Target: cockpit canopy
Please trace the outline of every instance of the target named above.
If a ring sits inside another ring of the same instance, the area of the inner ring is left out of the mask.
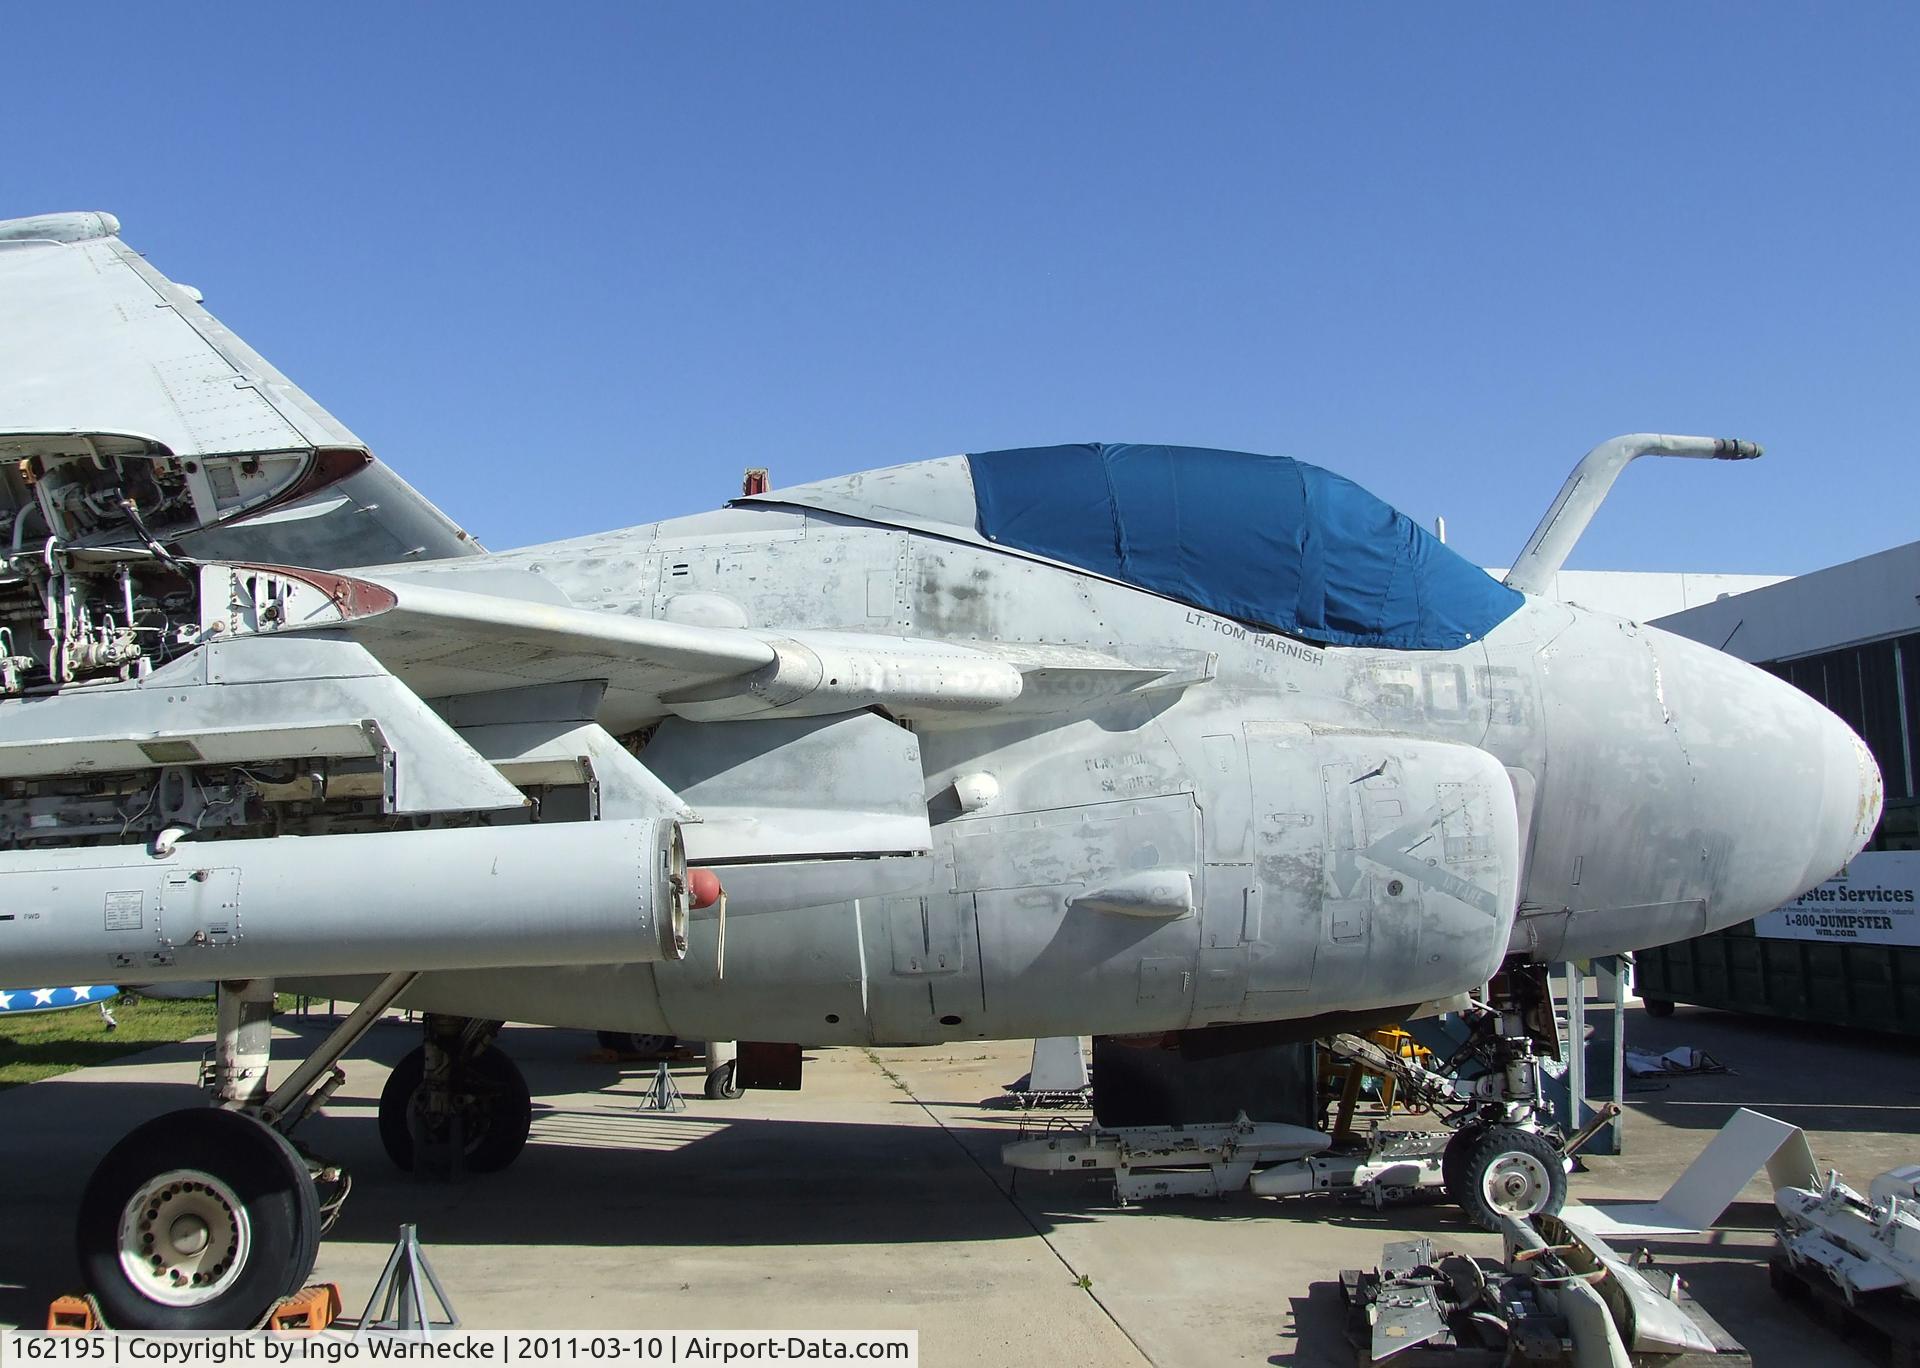
[[[1481,638],[1518,608],[1524,598],[1456,554],[1410,519],[1358,486],[1325,470],[1289,458],[1216,449],[1134,444],[1077,444],[969,454],[979,533],[991,542],[1080,567],[1237,621],[1324,644],[1438,650],[1461,647]]]
[[[1518,608],[1524,597],[1466,561],[1392,507],[1336,474],[1288,458],[1216,449],[1134,444],[1077,444],[996,451],[913,463],[749,495],[735,502],[799,507],[1001,548],[1070,565],[1257,628],[1329,645],[1446,651],[1478,641]]]

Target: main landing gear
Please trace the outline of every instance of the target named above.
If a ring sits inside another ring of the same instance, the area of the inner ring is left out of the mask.
[[[116,1327],[183,1331],[253,1326],[275,1303],[299,1290],[312,1268],[324,1222],[308,1161],[278,1132],[234,1111],[210,1108],[169,1113],[139,1126],[109,1152],[88,1181],[79,1209],[77,1236],[84,1281],[98,1299],[106,1322]]]
[[[166,1114],[131,1131],[95,1168],[81,1198],[76,1234],[84,1280],[114,1328],[184,1331],[246,1328],[260,1324],[275,1304],[302,1288],[311,1273],[320,1239],[336,1217],[352,1183],[345,1172],[297,1148],[287,1136],[346,1080],[338,1063],[418,975],[392,973],[270,1093],[266,1084],[274,985],[267,980],[222,983],[210,1086],[216,1105]],[[426,1042],[402,1060],[382,1094],[379,1113],[381,1138],[401,1169],[440,1174],[494,1171],[512,1162],[525,1145],[532,1112],[528,1091],[517,1067],[492,1043],[500,1023],[428,1016]]]
[[[388,1155],[400,1169],[441,1176],[491,1172],[505,1168],[518,1157],[528,1138],[532,1111],[528,1088],[518,1066],[492,1043],[502,1023],[429,1015],[426,1019],[426,1042],[403,1058],[389,1076],[379,1102],[379,1132]]]

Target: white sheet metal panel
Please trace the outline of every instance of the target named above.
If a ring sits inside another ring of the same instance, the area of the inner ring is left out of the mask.
[[[365,445],[204,311],[185,291],[169,282],[113,236],[67,243],[11,242],[0,246],[0,428],[16,431],[102,431],[138,433],[156,438],[179,456]]]
[[[149,437],[180,457],[329,450],[366,453],[362,440],[200,305],[197,292],[175,284],[119,239],[113,215],[85,213],[0,221],[0,434],[119,433]],[[189,554],[328,566],[473,555],[481,549],[450,519],[388,468],[376,462],[320,494],[277,514],[282,522],[256,530],[241,524],[189,535]]]

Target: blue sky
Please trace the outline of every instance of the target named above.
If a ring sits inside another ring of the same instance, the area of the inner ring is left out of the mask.
[[[126,236],[491,546],[508,547],[711,507],[736,491],[743,466],[769,465],[778,484],[959,451],[1077,440],[1167,441],[1281,452],[1340,470],[1424,520],[1444,512],[1455,547],[1484,563],[1506,563],[1586,447],[1642,429],[1748,437],[1769,446],[1761,463],[1646,462],[1628,473],[1571,564],[1611,568],[1798,572],[1920,537],[1912,444],[1920,429],[1918,8],[1867,4],[1474,5],[1016,4],[13,6],[0,216],[91,207],[118,213]]]

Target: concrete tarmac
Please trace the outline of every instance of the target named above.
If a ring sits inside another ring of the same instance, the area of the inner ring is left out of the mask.
[[[1383,1243],[1427,1233],[1444,1247],[1495,1255],[1498,1239],[1467,1227],[1449,1204],[1402,1205],[1379,1212],[1331,1198],[1178,1200],[1119,1210],[1107,1185],[1080,1175],[1013,1175],[997,1163],[998,1145],[1020,1133],[1021,1115],[988,1102],[1027,1067],[1022,1045],[810,1053],[804,1091],[715,1102],[699,1097],[699,1069],[678,1070],[689,1106],[671,1115],[640,1111],[647,1070],[593,1061],[590,1035],[513,1027],[501,1043],[524,1066],[537,1099],[531,1144],[512,1169],[447,1186],[396,1173],[379,1147],[374,1107],[388,1067],[417,1042],[417,1032],[396,1021],[377,1026],[326,1111],[300,1128],[301,1141],[356,1173],[355,1190],[321,1253],[314,1277],[339,1282],[351,1315],[366,1301],[401,1222],[412,1221],[464,1324],[473,1328],[918,1329],[925,1364],[1350,1364],[1336,1289],[1339,1269],[1376,1265]],[[1594,1159],[1573,1181],[1574,1199],[1657,1197],[1738,1105],[1752,1105],[1809,1128],[1817,1158],[1861,1187],[1882,1168],[1920,1158],[1920,1073],[1916,1045],[1682,1008],[1665,1022],[1630,1013],[1629,1040],[1654,1049],[1693,1043],[1737,1070],[1630,1090],[1626,1155]],[[181,1044],[0,1095],[0,1324],[41,1324],[48,1299],[77,1283],[69,1236],[76,1197],[98,1155],[143,1118],[199,1101],[193,1082],[202,1046]],[[1681,1267],[1702,1303],[1764,1363],[1870,1363],[1766,1285],[1773,1212],[1764,1182],[1754,1182],[1717,1231],[1653,1246],[1663,1261]],[[293,1018],[277,1057],[294,1059],[328,1024]]]

